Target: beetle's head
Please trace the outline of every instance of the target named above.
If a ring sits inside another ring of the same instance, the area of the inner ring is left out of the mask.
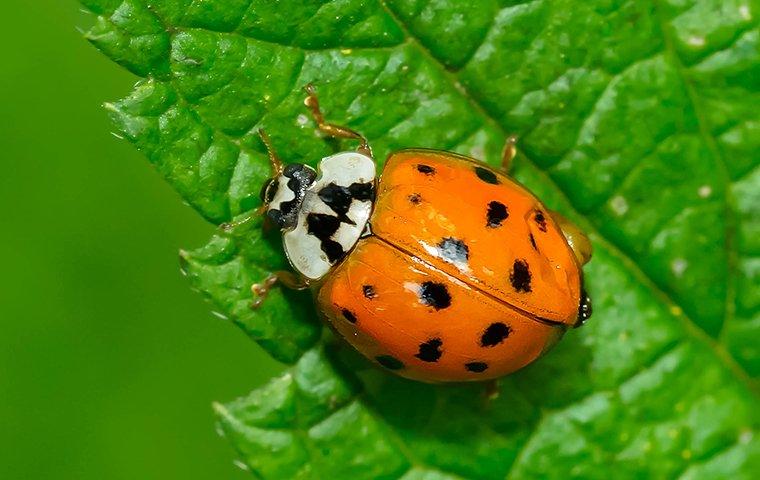
[[[296,226],[299,211],[301,207],[306,189],[315,181],[317,174],[314,169],[304,164],[295,163],[285,166],[280,173],[265,182],[261,191],[261,199],[264,204],[266,217],[281,230],[289,230]]]

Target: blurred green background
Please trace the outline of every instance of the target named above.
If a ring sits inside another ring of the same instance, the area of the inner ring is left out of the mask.
[[[231,465],[235,454],[215,432],[210,402],[233,399],[265,381],[280,368],[235,327],[211,316],[211,307],[190,289],[178,270],[177,249],[203,244],[214,231],[172,191],[132,146],[108,133],[113,129],[101,103],[126,95],[137,78],[122,70],[89,45],[74,27],[87,27],[91,21],[74,0],[4,1],[0,74],[0,202],[2,206],[0,245],[3,256],[0,290],[0,479],[233,479],[250,477]]]

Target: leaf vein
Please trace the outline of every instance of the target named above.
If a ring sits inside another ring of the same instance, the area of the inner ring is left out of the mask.
[[[657,19],[664,41],[665,49],[683,84],[697,120],[700,136],[707,147],[717,166],[725,185],[725,206],[726,224],[724,232],[725,236],[725,249],[727,253],[727,263],[728,277],[723,320],[715,338],[720,338],[725,325],[733,319],[735,314],[736,274],[738,258],[735,246],[736,241],[735,236],[736,227],[735,204],[731,190],[731,182],[726,163],[721,154],[716,141],[711,132],[695,88],[674,46],[672,36],[668,27],[662,11],[661,0],[653,0]]]

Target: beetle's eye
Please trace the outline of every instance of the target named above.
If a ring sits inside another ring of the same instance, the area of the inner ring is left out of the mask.
[[[260,192],[260,199],[265,203],[269,203],[273,198],[277,188],[271,188],[276,178],[269,178],[263,185]]]

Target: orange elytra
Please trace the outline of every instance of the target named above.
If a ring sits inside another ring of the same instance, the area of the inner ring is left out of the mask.
[[[379,176],[367,139],[355,131],[324,121],[312,86],[308,85],[306,102],[322,132],[336,137],[359,139],[360,148],[322,158],[317,171],[304,164],[282,165],[263,131],[262,138],[269,149],[275,176],[262,188],[263,214],[282,231],[284,249],[294,272],[277,272],[253,289],[257,307],[277,280],[290,288],[312,288],[319,310],[336,333],[374,363],[401,376],[427,382],[483,381],[509,374],[533,362],[554,345],[568,328],[582,324],[591,314],[590,300],[584,291],[582,266],[591,257],[591,245],[585,235],[565,218],[546,208],[538,198],[504,172],[471,158],[445,151],[412,149],[392,153]],[[505,166],[515,154],[515,138],[509,138],[504,155]]]

